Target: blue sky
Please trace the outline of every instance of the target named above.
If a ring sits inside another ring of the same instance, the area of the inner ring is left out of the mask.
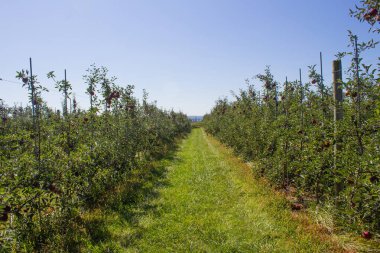
[[[60,109],[62,99],[46,76],[49,71],[55,70],[58,78],[63,77],[63,70],[67,68],[68,78],[73,86],[81,107],[86,109],[88,102],[82,76],[91,63],[108,67],[111,75],[118,77],[117,83],[121,85],[133,84],[136,88],[136,96],[141,97],[142,89],[147,89],[151,101],[156,99],[159,106],[168,109],[180,110],[190,115],[201,115],[208,112],[218,98],[228,96],[231,90],[237,91],[246,86],[244,80],[262,72],[269,64],[276,79],[282,83],[287,75],[290,80],[298,79],[298,68],[303,69],[303,80],[307,79],[307,65],[319,64],[319,52],[323,51],[325,80],[331,81],[331,63],[336,53],[348,49],[347,29],[351,30],[364,40],[378,36],[368,33],[368,25],[357,21],[348,15],[349,11],[358,1],[336,0],[307,1],[303,0],[106,0],[70,0],[60,1],[42,0],[20,1],[2,1],[0,21],[0,78],[15,81],[15,71],[28,67],[28,58],[32,56],[34,70],[42,84],[52,91],[43,96],[51,107]],[[9,106],[16,102],[26,104],[27,92],[15,83],[0,82],[0,96]],[[369,60],[374,60],[380,53],[378,47],[367,56]]]

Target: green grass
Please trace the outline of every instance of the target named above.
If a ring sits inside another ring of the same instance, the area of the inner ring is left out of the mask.
[[[307,224],[300,219],[294,218],[284,198],[277,194],[263,183],[254,179],[246,165],[231,154],[229,150],[210,137],[200,128],[195,128],[188,138],[182,142],[179,150],[173,159],[164,161],[165,169],[161,168],[161,174],[146,187],[150,189],[143,194],[144,199],[128,207],[125,212],[95,212],[87,219],[96,221],[103,220],[99,238],[95,238],[89,245],[89,251],[98,251],[111,252],[115,251],[128,252],[165,252],[336,252],[340,251],[331,240],[326,240],[326,236],[320,236],[318,230],[313,225]]]

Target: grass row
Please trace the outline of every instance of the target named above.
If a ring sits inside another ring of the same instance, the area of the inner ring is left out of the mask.
[[[261,182],[253,178],[249,167],[231,154],[231,152],[211,137],[207,136],[203,130],[198,128],[181,144],[180,149],[175,156],[160,162],[160,165],[145,171],[152,176],[150,182],[141,187],[140,195],[128,200],[129,205],[123,205],[123,199],[113,201],[114,205],[121,205],[120,208],[94,211],[85,218],[93,225],[92,240],[87,244],[90,252],[110,252],[341,252],[345,251],[333,237],[309,220],[306,215],[292,213],[285,199]]]

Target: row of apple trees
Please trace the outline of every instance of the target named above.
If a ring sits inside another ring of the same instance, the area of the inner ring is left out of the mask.
[[[258,175],[267,177],[271,183],[279,188],[296,191],[299,201],[311,199],[320,204],[332,204],[338,219],[353,229],[364,229],[380,232],[380,103],[380,69],[366,64],[362,58],[356,58],[354,53],[339,53],[339,57],[354,56],[347,71],[348,75],[342,84],[344,91],[343,108],[344,118],[335,124],[334,117],[334,103],[332,87],[326,84],[314,65],[309,67],[309,79],[307,83],[296,81],[287,81],[281,84],[275,80],[268,67],[263,74],[255,75],[254,80],[262,83],[262,90],[255,90],[248,79],[248,88],[234,95],[234,100],[219,99],[209,115],[204,116],[204,125],[207,132],[215,136],[247,160],[254,162],[255,171]],[[376,42],[358,43],[358,54],[374,47]],[[350,41],[354,46],[356,37],[350,34]],[[340,145],[335,156],[334,152],[334,144]]]
[[[165,156],[175,145],[175,140],[191,130],[190,122],[184,114],[160,109],[153,103],[148,103],[146,94],[140,103],[133,95],[133,86],[122,87],[116,84],[116,78],[110,77],[106,68],[92,65],[84,76],[91,107],[87,110],[80,109],[71,93],[71,84],[65,80],[58,80],[53,71],[47,75],[63,97],[63,111],[54,111],[43,101],[43,94],[48,91],[38,82],[37,77],[24,70],[17,72],[17,76],[24,85],[29,94],[30,106],[24,107],[8,107],[1,99],[0,104],[1,121],[0,126],[0,250],[21,252],[41,251],[46,252],[65,251],[74,252],[79,251],[82,239],[87,232],[83,223],[82,215],[87,210],[103,205],[109,196],[114,194],[118,185],[128,185],[130,189],[129,194],[133,194],[135,189],[143,187],[152,162]],[[127,201],[129,196],[124,197]]]

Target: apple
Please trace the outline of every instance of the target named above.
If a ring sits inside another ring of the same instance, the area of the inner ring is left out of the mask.
[[[50,184],[48,188],[50,191],[59,195],[62,193],[57,187],[55,184]]]
[[[11,207],[10,206],[6,206],[3,211],[0,217],[0,221],[7,221],[8,219],[8,214],[11,210]]]
[[[375,175],[373,175],[372,177],[371,175],[370,181],[371,183],[375,183],[379,182],[379,178]]]
[[[377,15],[378,14],[378,10],[376,8],[372,8],[367,14],[371,16],[372,17]]]
[[[362,233],[362,237],[366,239],[371,239],[372,237],[372,233],[369,231],[363,231]]]
[[[0,221],[7,221],[8,219],[8,213],[3,212],[1,216],[0,217]]]
[[[271,89],[272,86],[270,82],[266,81],[265,84],[266,89]]]
[[[304,208],[304,206],[302,204],[298,203],[292,203],[291,205],[291,209],[294,210],[300,210]]]

